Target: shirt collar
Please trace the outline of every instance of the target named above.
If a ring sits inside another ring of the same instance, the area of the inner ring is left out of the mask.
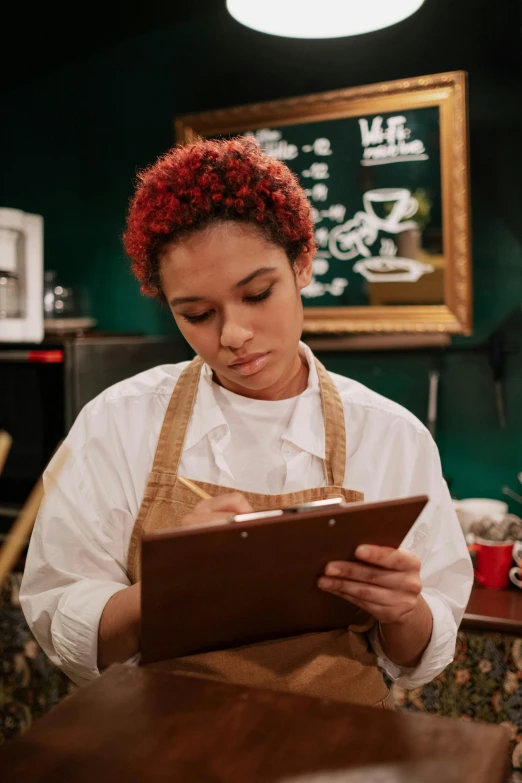
[[[229,428],[223,414],[215,398],[212,379],[212,369],[206,364],[204,364],[201,371],[193,412],[185,440],[184,448],[187,449],[192,447],[214,430],[223,429],[223,434],[229,433]]]
[[[301,450],[308,452],[322,459],[325,459],[325,441],[323,416],[318,416],[318,398],[320,398],[320,389],[319,380],[312,351],[303,343],[299,343],[300,350],[308,362],[309,368],[308,386],[298,399],[287,429],[283,435],[283,440],[291,443]],[[192,416],[186,437],[184,448],[189,449],[212,432],[221,428],[223,432],[215,432],[226,440],[229,435],[229,428],[214,395],[211,367],[205,364],[202,368]]]

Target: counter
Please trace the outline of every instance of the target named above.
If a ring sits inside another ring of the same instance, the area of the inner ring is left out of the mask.
[[[337,783],[341,780],[353,783],[414,783],[440,783],[506,783],[509,736],[501,727],[423,716],[402,715],[388,710],[324,701],[307,697],[208,681],[195,677],[182,676],[152,667],[135,668],[116,664],[95,681],[68,698],[0,752],[3,783],[46,783],[50,780],[107,783],[123,780],[133,783],[152,781],[247,783]]]
[[[478,630],[518,635],[522,637],[522,590],[515,587],[510,587],[502,590],[486,589],[479,586],[474,586],[461,627],[464,630]]]

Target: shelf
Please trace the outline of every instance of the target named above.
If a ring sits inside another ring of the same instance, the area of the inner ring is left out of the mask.
[[[463,630],[496,632],[514,634],[522,636],[522,590],[512,587],[500,590],[490,589],[474,586],[471,595],[461,626]]]
[[[309,346],[312,351],[366,351],[399,350],[416,350],[430,348],[444,348],[451,345],[451,337],[447,334],[364,334],[360,335],[351,335],[334,337],[330,336],[303,336],[303,341]]]

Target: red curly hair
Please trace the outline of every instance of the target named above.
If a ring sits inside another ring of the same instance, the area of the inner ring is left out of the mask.
[[[315,250],[313,223],[310,205],[295,175],[281,162],[263,153],[258,143],[250,136],[221,140],[205,140],[186,146],[175,147],[139,175],[136,191],[131,201],[127,217],[127,228],[123,236],[125,250],[131,259],[133,271],[140,283],[142,293],[162,299],[159,265],[161,252],[167,244],[206,227],[215,221],[230,220],[254,224],[260,227],[269,241],[283,248],[292,264],[302,252]]]

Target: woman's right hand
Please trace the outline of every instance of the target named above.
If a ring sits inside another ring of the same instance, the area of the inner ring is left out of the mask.
[[[140,582],[120,591],[109,599],[102,613],[98,631],[98,668],[103,669],[115,662],[126,661],[139,651],[139,634],[141,607]],[[183,519],[182,525],[196,525],[210,522],[225,521],[233,515],[252,512],[252,508],[244,496],[237,491],[201,501]]]
[[[243,495],[237,491],[203,500],[198,503],[189,514],[184,517],[182,521],[182,525],[199,525],[211,522],[227,521],[232,516],[238,514],[249,513],[253,511],[252,507]]]

